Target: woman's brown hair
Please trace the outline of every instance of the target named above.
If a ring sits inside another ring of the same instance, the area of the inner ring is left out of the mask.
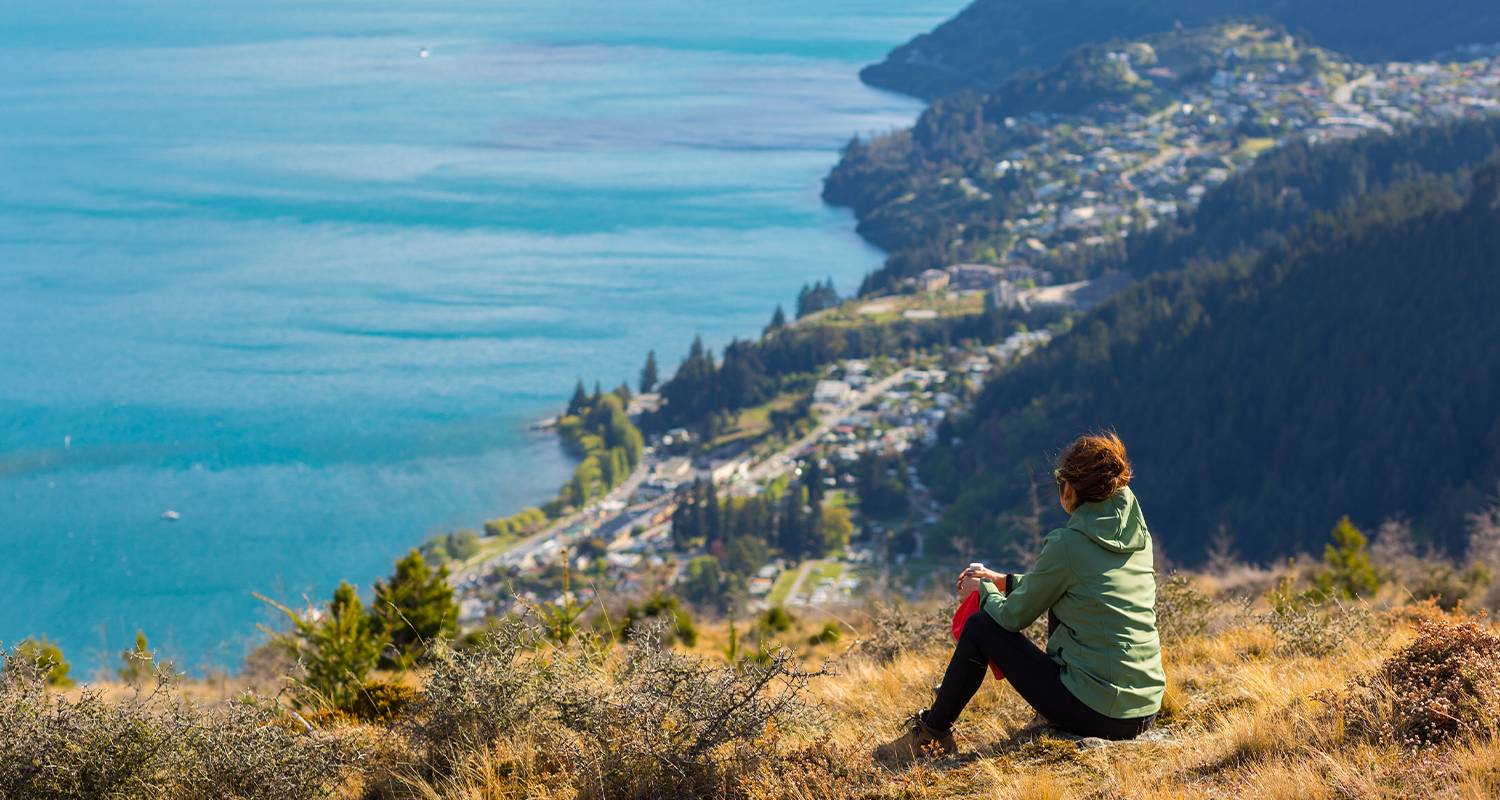
[[[1058,458],[1056,477],[1071,484],[1082,502],[1101,502],[1129,484],[1133,475],[1123,442],[1112,430],[1081,436],[1068,446]]]

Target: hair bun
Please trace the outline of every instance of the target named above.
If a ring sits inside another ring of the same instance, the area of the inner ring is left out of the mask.
[[[1081,436],[1068,446],[1058,458],[1058,475],[1072,485],[1083,502],[1101,502],[1130,484],[1133,473],[1123,442],[1114,431],[1105,431]]]

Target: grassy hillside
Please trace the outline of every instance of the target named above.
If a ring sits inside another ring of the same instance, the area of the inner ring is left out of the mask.
[[[1157,608],[1170,684],[1158,727],[1139,742],[1110,744],[1070,738],[1032,720],[1032,712],[1008,685],[988,681],[957,724],[961,755],[894,772],[878,767],[867,757],[874,743],[899,734],[904,716],[925,706],[946,661],[948,599],[867,613],[863,608],[778,623],[702,624],[695,646],[667,645],[661,628],[637,628],[626,642],[583,636],[560,642],[524,622],[505,623],[459,650],[442,650],[432,666],[365,684],[360,700],[345,710],[289,707],[272,685],[225,700],[231,688],[175,684],[48,691],[39,676],[12,658],[0,678],[0,798],[123,798],[407,799],[548,798],[938,798],[985,796],[1059,798],[1215,798],[1245,792],[1271,798],[1493,797],[1500,788],[1500,638],[1492,624],[1406,599],[1447,565],[1406,556],[1376,563],[1390,583],[1366,599],[1336,603],[1309,589],[1318,576],[1307,568],[1275,573],[1238,566],[1162,582]]]
[[[873,85],[930,99],[964,89],[989,89],[1022,69],[1051,67],[1076,46],[1123,37],[1135,37],[1170,30],[1176,25],[1195,26],[1233,18],[1265,18],[1310,35],[1318,43],[1365,61],[1419,58],[1462,45],[1500,41],[1500,7],[1485,0],[1459,0],[1438,4],[1404,0],[1357,2],[1350,0],[1079,0],[1065,4],[1043,0],[976,0],[955,18],[893,50],[885,60],[862,71],[863,80]]]

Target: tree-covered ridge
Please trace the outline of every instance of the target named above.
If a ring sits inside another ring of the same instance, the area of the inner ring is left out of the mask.
[[[884,62],[867,67],[860,76],[872,85],[931,99],[966,89],[990,89],[1023,69],[1052,67],[1076,47],[1123,37],[1129,38],[1232,19],[1263,18],[1307,34],[1324,45],[1364,61],[1419,58],[1462,45],[1500,41],[1500,6],[1486,0],[1454,0],[1437,4],[1406,0],[1074,0],[1064,3],[1041,0],[976,0],[953,19],[893,50]]]
[[[838,360],[892,355],[968,339],[995,339],[1006,322],[997,315],[989,312],[983,314],[845,326],[826,324],[814,315],[795,325],[774,325],[758,340],[735,340],[726,346],[720,359],[697,338],[669,381],[659,387],[664,403],[659,411],[642,417],[641,426],[651,432],[678,426],[697,429],[711,435],[723,417],[737,410],[762,403],[791,388],[809,389],[810,376]]]
[[[1139,492],[1152,525],[1174,557],[1198,558],[1217,531],[1226,531],[1244,555],[1263,559],[1305,549],[1321,537],[1328,520],[1347,514],[1362,525],[1405,514],[1438,544],[1457,549],[1463,514],[1479,506],[1500,478],[1500,372],[1495,344],[1500,334],[1500,162],[1491,162],[1462,193],[1462,178],[1423,178],[1316,217],[1304,232],[1252,256],[1242,253],[1211,266],[1157,275],[1082,318],[1070,334],[989,385],[951,444],[928,454],[923,469],[930,483],[955,501],[944,522],[950,534],[995,549],[1010,537],[1003,512],[1023,504],[1023,489],[1046,465],[1015,460],[1015,453],[1048,453],[1082,429],[1113,426],[1131,446]]]

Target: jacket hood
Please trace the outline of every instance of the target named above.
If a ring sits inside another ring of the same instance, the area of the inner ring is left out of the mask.
[[[1106,550],[1119,553],[1133,553],[1149,546],[1149,534],[1141,511],[1130,487],[1125,487],[1103,501],[1080,505],[1071,515],[1067,527],[1084,535]]]

